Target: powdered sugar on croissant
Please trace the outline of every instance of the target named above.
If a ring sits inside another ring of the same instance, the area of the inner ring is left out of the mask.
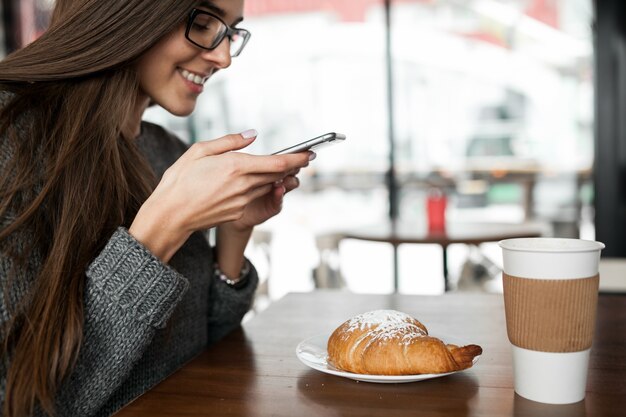
[[[406,375],[451,372],[471,367],[474,357],[482,353],[480,346],[472,345],[461,347],[445,344],[439,339],[429,336],[426,327],[416,319],[404,313],[393,310],[375,310],[354,317],[345,322],[334,331],[328,342],[328,361],[336,368],[355,373],[386,375]]]

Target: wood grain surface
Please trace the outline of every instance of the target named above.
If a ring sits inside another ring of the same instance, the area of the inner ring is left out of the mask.
[[[586,400],[576,404],[559,406],[535,403],[514,394],[510,346],[506,334],[502,295],[449,293],[441,296],[379,295],[359,295],[338,291],[317,291],[310,293],[289,294],[197,357],[177,372],[119,412],[116,417],[231,416],[451,416],[535,417],[623,416],[626,409],[626,297],[600,295],[596,331],[592,350]],[[473,368],[453,375],[424,381],[402,384],[380,384],[359,382],[315,371],[302,364],[295,355],[296,344],[309,337],[320,334],[327,334],[351,316],[367,311],[381,308],[394,309],[413,315],[428,327],[429,332],[459,338],[483,346],[484,354]]]

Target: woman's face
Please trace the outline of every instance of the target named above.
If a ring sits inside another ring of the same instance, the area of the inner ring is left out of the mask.
[[[229,41],[227,37],[222,41],[218,47],[210,51],[199,48],[186,39],[185,32],[187,21],[169,35],[165,37],[143,55],[138,62],[138,70],[141,95],[143,99],[150,99],[171,113],[178,116],[186,116],[192,113],[195,107],[197,98],[203,92],[203,84],[217,71],[228,67],[231,63]],[[222,18],[224,22],[232,27],[236,26],[242,19],[243,11],[243,0],[211,0],[211,3],[199,1],[197,8],[210,12]]]

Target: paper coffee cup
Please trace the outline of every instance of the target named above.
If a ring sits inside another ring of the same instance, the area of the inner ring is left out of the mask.
[[[599,280],[598,266],[603,243],[577,239],[547,238],[504,239],[499,244],[503,252],[503,281],[507,334],[512,344],[515,391],[521,396],[534,401],[555,404],[569,404],[584,400],[589,358],[595,323]]]

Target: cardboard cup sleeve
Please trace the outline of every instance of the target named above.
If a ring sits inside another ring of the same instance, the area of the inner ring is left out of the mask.
[[[599,283],[599,275],[586,278],[574,279],[533,279],[510,276],[505,273],[503,277],[505,310],[508,338],[513,345],[526,349],[544,352],[576,352],[589,349],[592,344],[596,314]]]

